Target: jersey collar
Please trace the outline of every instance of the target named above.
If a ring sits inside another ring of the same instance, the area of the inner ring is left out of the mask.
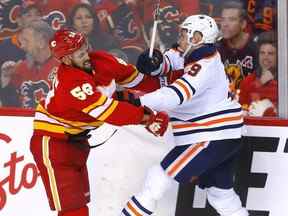
[[[195,62],[200,60],[201,59],[206,58],[210,56],[214,55],[217,50],[215,45],[213,44],[206,44],[201,47],[195,50],[189,55],[187,57],[190,63],[191,62]]]

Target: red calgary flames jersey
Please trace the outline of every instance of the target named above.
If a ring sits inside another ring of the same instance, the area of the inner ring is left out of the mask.
[[[34,125],[35,133],[47,134],[58,137],[63,137],[65,132],[74,133],[78,133],[84,130],[99,126],[104,122],[116,125],[139,124],[143,116],[143,108],[134,106],[128,103],[116,101],[111,97],[116,89],[116,83],[127,88],[142,89],[146,89],[154,90],[160,87],[158,78],[146,77],[138,72],[134,66],[125,63],[124,61],[104,52],[89,53],[94,70],[93,74],[89,74],[79,69],[70,66],[60,65],[53,83],[53,88],[48,94],[46,100],[37,107],[35,116]],[[125,113],[129,113],[129,115],[122,115]]]
[[[146,76],[138,72],[135,66],[131,64],[127,64],[126,62],[119,58],[113,56],[105,52],[99,51],[98,52],[90,53],[90,57],[94,68],[94,80],[99,89],[101,88],[104,93],[105,91],[107,96],[111,96],[116,89],[116,84],[126,88],[143,91],[144,92],[150,92],[160,88],[160,81],[158,77]],[[109,94],[106,93],[109,92]]]

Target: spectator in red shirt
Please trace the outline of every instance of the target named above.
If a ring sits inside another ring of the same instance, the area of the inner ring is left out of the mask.
[[[240,102],[242,106],[248,113],[248,115],[255,116],[276,116],[277,112],[278,96],[277,67],[277,38],[274,32],[264,32],[259,35],[258,44],[258,54],[259,66],[254,73],[249,75],[241,82],[240,87]]]
[[[59,64],[59,63],[56,59],[52,57],[49,47],[49,39],[53,36],[54,32],[49,24],[41,20],[37,20],[32,22],[31,22],[21,29],[19,33],[19,40],[22,48],[26,54],[26,59],[17,65],[15,72],[11,81],[14,86],[16,87],[19,92],[21,99],[22,106],[26,108],[34,108],[39,101],[45,98],[49,90],[53,76],[55,73]]]

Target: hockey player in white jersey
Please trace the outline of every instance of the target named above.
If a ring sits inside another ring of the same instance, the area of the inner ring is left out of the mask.
[[[152,167],[148,172],[142,190],[131,198],[121,212],[121,216],[152,215],[156,208],[157,202],[175,179],[179,184],[190,182],[193,178],[198,178],[200,187],[206,189],[208,201],[221,216],[247,216],[248,212],[242,205],[240,200],[233,188],[233,162],[241,147],[241,130],[243,123],[241,106],[236,102],[229,99],[228,94],[229,89],[228,82],[220,56],[214,44],[218,35],[218,29],[216,23],[211,17],[204,15],[194,15],[187,18],[181,26],[179,43],[185,54],[184,71],[182,76],[169,85],[140,97],[140,103],[156,110],[166,110],[169,114],[176,145],[162,160],[160,164]],[[161,58],[165,60],[156,67],[153,75],[157,74],[156,70],[163,71],[163,66],[167,67],[166,57]],[[149,58],[147,53],[140,58]],[[170,62],[171,70],[175,69]],[[142,64],[138,62],[138,66]]]

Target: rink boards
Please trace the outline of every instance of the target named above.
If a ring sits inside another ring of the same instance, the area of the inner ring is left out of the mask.
[[[173,147],[173,142],[168,133],[164,138],[156,138],[149,134],[140,126],[128,126],[130,127],[119,128],[113,137],[102,146],[91,151],[88,164],[91,192],[90,215],[117,216],[129,197],[135,192],[140,190],[146,172],[153,164],[158,163],[168,150]],[[284,212],[288,212],[288,189],[287,184],[288,178],[287,166],[288,162],[288,120],[267,119],[269,120],[246,119],[246,128],[243,141],[245,146],[239,158],[239,166],[235,177],[236,189],[239,193],[243,202],[250,211],[251,216],[281,216]],[[2,112],[0,119],[0,214],[4,216],[13,216],[26,213],[32,216],[44,215],[49,216],[56,215],[50,211],[43,186],[29,149],[29,141],[32,131],[33,112],[9,111]],[[210,216],[215,215],[214,211],[208,206],[204,192],[196,186],[192,185],[179,186],[175,183],[158,205],[157,216],[180,216],[201,215]],[[116,128],[107,125],[100,130],[94,132],[91,143],[97,144],[108,137]]]

